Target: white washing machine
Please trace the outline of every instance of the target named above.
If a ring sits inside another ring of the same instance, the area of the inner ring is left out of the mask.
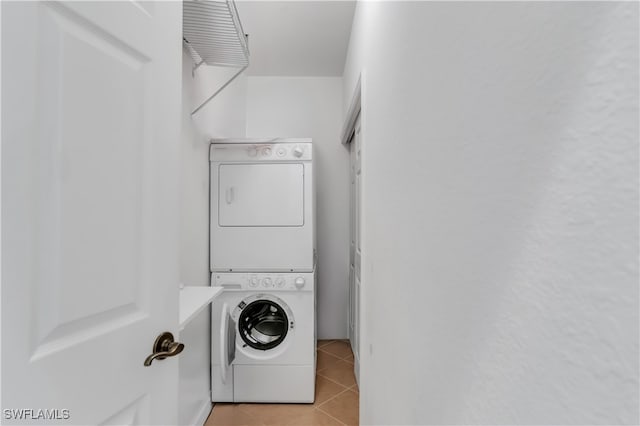
[[[312,144],[310,138],[264,140],[250,139],[233,140],[229,139],[213,140],[210,149],[210,239],[211,243],[210,258],[211,271],[313,271],[315,264],[315,200],[312,160]]]
[[[235,273],[213,272],[211,285],[225,288],[212,305],[212,402],[267,402],[310,403],[314,401],[316,356],[315,295],[315,272],[291,273]]]

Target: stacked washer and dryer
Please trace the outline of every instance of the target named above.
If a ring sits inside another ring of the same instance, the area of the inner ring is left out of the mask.
[[[315,240],[315,195],[313,177],[311,139],[233,140],[212,140],[210,151],[210,243],[211,285],[225,288],[212,306],[212,401],[217,402],[314,402],[316,353]]]

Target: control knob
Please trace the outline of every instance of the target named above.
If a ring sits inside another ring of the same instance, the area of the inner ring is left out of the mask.
[[[302,277],[297,277],[294,282],[295,286],[299,289],[301,289],[305,284],[305,279]]]
[[[272,152],[271,148],[267,147],[262,150],[262,155],[265,156],[270,156]]]
[[[258,281],[256,277],[251,277],[250,279],[249,286],[252,287],[257,287],[258,283]]]
[[[296,146],[292,151],[295,157],[300,157],[303,155],[304,151],[302,147]]]
[[[276,285],[279,289],[280,288],[284,287],[285,283],[285,280],[282,278],[277,278],[276,281]]]
[[[272,285],[272,279],[268,277],[263,279],[263,286],[266,287],[271,287]]]

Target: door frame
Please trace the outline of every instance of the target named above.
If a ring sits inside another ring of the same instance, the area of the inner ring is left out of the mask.
[[[355,85],[350,104],[343,126],[341,133],[341,143],[345,145],[349,144],[354,131],[357,118],[362,112],[362,86],[364,71],[359,74],[359,75]],[[361,127],[362,125],[362,117],[361,119]]]
[[[360,232],[361,248],[360,263],[361,267],[360,276],[360,307],[357,320],[358,328],[358,358],[354,358],[354,372],[361,391],[362,389],[362,377],[360,374],[364,351],[363,348],[368,346],[363,343],[368,341],[366,331],[366,324],[363,320],[366,316],[367,305],[364,301],[366,300],[366,270],[361,266],[365,264],[366,254],[366,209],[363,208],[366,203],[365,180],[363,177],[365,168],[365,150],[361,148],[360,197]],[[363,68],[358,75],[351,97],[350,105],[345,118],[341,134],[341,143],[345,146],[352,142],[357,122],[359,121],[360,125],[360,147],[364,139],[366,115],[363,105],[366,98],[366,73]],[[349,303],[349,309],[351,309],[351,303]],[[349,175],[351,179],[351,171]],[[349,287],[351,283],[349,279]],[[349,320],[352,318],[348,316]]]

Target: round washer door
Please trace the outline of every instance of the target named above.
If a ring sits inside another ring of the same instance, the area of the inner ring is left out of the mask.
[[[243,342],[250,347],[258,350],[267,351],[276,348],[284,342],[288,334],[294,327],[294,319],[290,308],[279,298],[275,296],[266,294],[256,294],[246,298],[236,306],[233,316],[237,323],[238,333]]]

